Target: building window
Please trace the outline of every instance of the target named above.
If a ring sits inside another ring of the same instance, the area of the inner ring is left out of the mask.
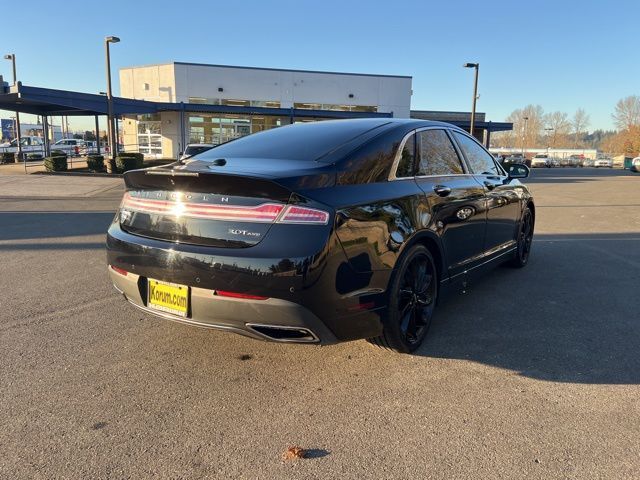
[[[137,128],[138,151],[146,156],[158,157],[162,157],[162,136],[160,116],[159,114],[149,114],[145,115],[139,115],[137,118],[138,121]]]
[[[253,100],[231,99],[208,98],[202,97],[189,97],[189,103],[199,104],[216,105],[236,106],[253,107],[276,108],[281,108],[281,101],[265,100]]]
[[[365,112],[377,112],[378,108],[375,106],[361,106],[357,105],[335,104],[307,103],[298,102],[294,104],[294,108],[299,109],[325,110],[332,111],[342,111]]]
[[[226,114],[188,114],[188,121],[189,126],[188,131],[189,143],[203,143],[217,145],[253,133],[277,127],[282,125],[282,118],[273,116],[249,116]]]

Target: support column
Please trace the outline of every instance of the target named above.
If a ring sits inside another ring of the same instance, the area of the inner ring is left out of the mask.
[[[185,119],[185,111],[184,102],[181,102],[180,119],[180,145],[178,155],[178,160],[181,156],[181,152],[183,152],[186,150]]]
[[[20,160],[23,154],[22,152],[21,137],[21,133],[20,118],[18,110],[14,113],[16,114],[15,120],[16,119],[15,131],[17,143],[17,157],[15,160],[16,163]]]
[[[101,140],[100,141],[99,124],[99,119],[98,115],[94,115],[95,121],[95,129],[96,135],[95,133],[96,140],[97,154],[100,155],[101,153],[101,148],[100,144]]]
[[[42,118],[44,143],[45,157],[51,156],[50,155],[49,131],[48,115],[44,115],[43,114]]]
[[[492,122],[490,121],[489,120],[488,125],[486,131],[485,141],[485,145],[487,149],[490,147],[490,139],[492,127]]]

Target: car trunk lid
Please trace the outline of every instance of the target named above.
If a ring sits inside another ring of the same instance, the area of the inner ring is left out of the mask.
[[[234,248],[250,247],[260,242],[275,223],[295,223],[328,224],[329,212],[304,207],[291,202],[293,192],[288,188],[276,182],[273,167],[262,172],[257,169],[251,174],[245,173],[244,169],[222,168],[210,162],[192,162],[191,164],[127,172],[125,176],[126,191],[119,213],[119,221],[122,229],[132,234],[171,242]]]

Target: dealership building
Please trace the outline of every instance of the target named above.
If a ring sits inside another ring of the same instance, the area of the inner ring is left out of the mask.
[[[241,136],[292,123],[327,119],[380,116],[409,117],[410,111],[412,77],[406,76],[359,74],[229,66],[174,62],[163,64],[123,68],[119,72],[121,97],[163,103],[164,107],[154,114],[125,116],[121,124],[124,146],[137,146],[140,151],[151,156],[175,156],[186,143],[204,143],[219,144]]]
[[[334,119],[373,117],[396,117],[448,121],[466,129],[470,126],[470,113],[411,110],[412,76],[407,76],[278,69],[171,62],[160,64],[122,68],[119,72],[120,96],[113,98],[113,110],[118,122],[119,142],[128,151],[139,151],[147,157],[175,158],[190,143],[218,144],[249,134],[293,123]],[[56,116],[95,116],[98,130],[98,117],[107,113],[106,97],[100,95],[23,85],[19,82],[11,86],[4,84],[0,97],[0,108],[39,115],[47,125]],[[483,113],[476,114],[474,135],[488,145],[491,131],[510,130],[513,124],[486,121]]]

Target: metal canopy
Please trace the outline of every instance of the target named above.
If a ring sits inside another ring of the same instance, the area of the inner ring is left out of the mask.
[[[8,88],[8,92],[0,94],[0,109],[38,115],[63,115],[67,116],[96,115],[107,115],[107,97],[102,95],[27,86],[20,84]],[[114,112],[118,115],[133,113],[138,114],[153,113],[157,112],[156,103],[119,97],[114,97]]]
[[[103,95],[27,86],[18,82],[17,86],[0,88],[0,109],[37,115],[58,116],[88,116],[107,114],[107,97]],[[265,115],[287,117],[292,119],[304,117],[324,118],[328,119],[353,118],[392,117],[393,113],[298,109],[292,108],[277,108],[187,103],[155,102],[118,97],[113,97],[114,115],[119,116],[130,114],[152,114],[166,111],[250,115]],[[479,121],[474,124],[477,129],[484,129],[490,132],[512,130],[514,124],[506,122]],[[438,119],[468,129],[471,123],[464,118],[443,118]],[[426,114],[450,114],[458,112],[434,112],[412,111],[410,115],[414,118],[422,118]]]
[[[17,87],[10,87],[7,93],[0,93],[0,109],[38,115],[58,116],[62,115],[69,116],[107,115],[107,97],[102,95],[28,86],[18,83]],[[392,113],[314,110],[285,108],[275,108],[185,103],[155,102],[118,97],[113,97],[114,113],[117,116],[128,114],[151,114],[166,111],[212,113],[248,115],[267,115],[289,117],[350,118],[391,117]]]
[[[474,130],[486,130],[490,132],[507,131],[513,130],[513,123],[506,122],[478,121],[474,121]],[[468,131],[470,127],[470,121],[450,121],[447,123],[451,123],[463,129]]]

